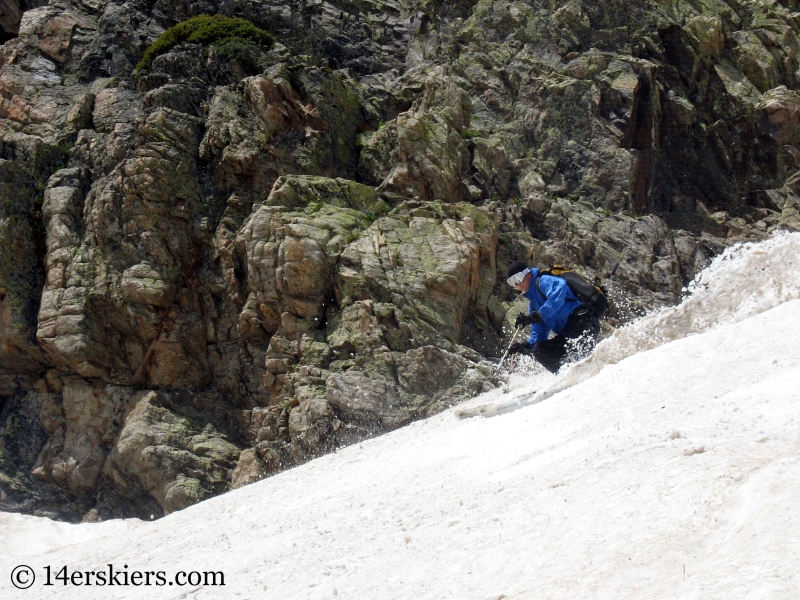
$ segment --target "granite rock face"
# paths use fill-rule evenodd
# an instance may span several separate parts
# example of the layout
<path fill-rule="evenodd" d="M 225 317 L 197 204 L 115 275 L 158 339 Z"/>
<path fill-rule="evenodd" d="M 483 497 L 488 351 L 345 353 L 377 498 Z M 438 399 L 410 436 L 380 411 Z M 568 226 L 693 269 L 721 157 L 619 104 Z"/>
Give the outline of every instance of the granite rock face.
<path fill-rule="evenodd" d="M 520 301 L 502 279 L 510 260 L 571 265 L 588 277 L 605 281 L 618 263 L 607 325 L 614 327 L 652 307 L 676 303 L 685 285 L 727 244 L 764 237 L 777 228 L 800 229 L 800 9 L 795 2 L 569 1 L 512 0 L 318 2 L 61 0 L 48 2 L 0 1 L 0 450 L 0 508 L 70 520 L 160 516 L 346 445 L 427 416 L 501 382 L 489 357 L 499 356 Z M 134 66 L 163 30 L 192 16 L 219 12 L 246 18 L 276 35 L 275 48 L 230 58 L 216 46 L 183 44 L 156 58 L 151 69 L 134 79 Z"/>

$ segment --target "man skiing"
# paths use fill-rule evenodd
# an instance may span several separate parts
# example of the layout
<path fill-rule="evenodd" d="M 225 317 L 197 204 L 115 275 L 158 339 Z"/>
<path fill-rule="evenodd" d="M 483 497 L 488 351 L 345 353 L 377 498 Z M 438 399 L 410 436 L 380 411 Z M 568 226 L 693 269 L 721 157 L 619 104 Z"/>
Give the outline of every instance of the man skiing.
<path fill-rule="evenodd" d="M 556 373 L 564 363 L 584 358 L 595 348 L 600 331 L 600 322 L 594 312 L 582 304 L 562 277 L 543 274 L 537 268 L 528 268 L 524 262 L 514 261 L 509 266 L 507 272 L 507 283 L 521 292 L 530 302 L 528 315 L 520 313 L 515 322 L 515 327 L 531 326 L 530 336 L 526 342 L 517 342 L 511 345 L 509 353 L 530 354 L 550 372 Z M 550 331 L 557 334 L 550 339 Z"/>

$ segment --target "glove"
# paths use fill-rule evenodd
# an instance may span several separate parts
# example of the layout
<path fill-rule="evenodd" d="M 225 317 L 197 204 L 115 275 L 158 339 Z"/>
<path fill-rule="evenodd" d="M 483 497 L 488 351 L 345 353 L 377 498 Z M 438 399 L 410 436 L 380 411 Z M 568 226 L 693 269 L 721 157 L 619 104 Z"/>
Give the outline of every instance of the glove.
<path fill-rule="evenodd" d="M 509 354 L 528 354 L 532 351 L 533 347 L 530 342 L 524 341 L 526 342 L 516 342 L 511 345 L 509 349 Z"/>
<path fill-rule="evenodd" d="M 520 313 L 516 319 L 515 324 L 517 328 L 535 324 L 541 322 L 542 320 L 541 314 L 537 311 L 533 311 L 533 312 L 527 315 Z"/>

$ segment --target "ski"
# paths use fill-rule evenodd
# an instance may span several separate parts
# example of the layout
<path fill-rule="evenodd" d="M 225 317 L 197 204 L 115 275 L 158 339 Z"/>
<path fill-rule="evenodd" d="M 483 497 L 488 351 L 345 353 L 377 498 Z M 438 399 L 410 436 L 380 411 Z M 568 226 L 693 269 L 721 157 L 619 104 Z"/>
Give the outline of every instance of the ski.
<path fill-rule="evenodd" d="M 540 400 L 536 398 L 537 391 L 529 393 L 505 401 L 488 403 L 468 408 L 460 409 L 455 411 L 455 416 L 460 419 L 464 419 L 479 416 L 487 418 L 509 413 L 523 407 L 537 403 Z"/>

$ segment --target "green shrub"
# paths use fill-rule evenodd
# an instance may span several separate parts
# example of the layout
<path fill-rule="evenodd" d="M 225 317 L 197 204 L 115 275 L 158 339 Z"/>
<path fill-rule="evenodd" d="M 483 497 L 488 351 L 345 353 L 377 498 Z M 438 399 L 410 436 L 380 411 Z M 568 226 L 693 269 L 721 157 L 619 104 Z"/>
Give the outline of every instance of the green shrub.
<path fill-rule="evenodd" d="M 176 25 L 164 32 L 145 52 L 136 69 L 136 77 L 148 71 L 156 57 L 167 52 L 180 43 L 215 44 L 226 57 L 234 56 L 237 49 L 251 52 L 258 47 L 268 50 L 275 44 L 273 36 L 246 19 L 229 17 L 222 15 L 198 15 Z"/>

